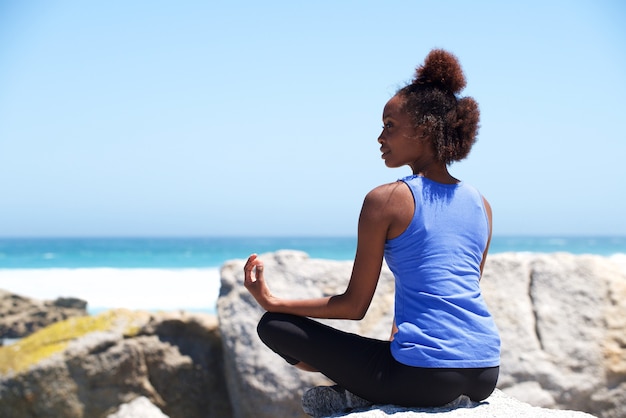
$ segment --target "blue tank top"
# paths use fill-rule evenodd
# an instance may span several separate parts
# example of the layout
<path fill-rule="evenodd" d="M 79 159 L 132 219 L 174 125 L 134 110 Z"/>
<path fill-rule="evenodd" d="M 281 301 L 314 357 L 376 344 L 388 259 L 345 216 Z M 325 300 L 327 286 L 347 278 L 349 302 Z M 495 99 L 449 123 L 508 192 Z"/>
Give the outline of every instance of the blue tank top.
<path fill-rule="evenodd" d="M 500 361 L 500 340 L 498 331 L 482 296 L 479 284 L 482 257 L 488 241 L 489 225 L 482 197 L 476 189 L 462 182 L 457 184 L 441 184 L 419 176 L 411 176 L 401 179 L 411 190 L 416 204 L 412 222 L 401 235 L 385 243 L 385 259 L 395 278 L 396 289 L 395 300 L 395 319 L 398 330 L 391 344 L 392 355 L 399 362 L 416 367 L 439 368 L 473 368 L 498 366 Z"/>

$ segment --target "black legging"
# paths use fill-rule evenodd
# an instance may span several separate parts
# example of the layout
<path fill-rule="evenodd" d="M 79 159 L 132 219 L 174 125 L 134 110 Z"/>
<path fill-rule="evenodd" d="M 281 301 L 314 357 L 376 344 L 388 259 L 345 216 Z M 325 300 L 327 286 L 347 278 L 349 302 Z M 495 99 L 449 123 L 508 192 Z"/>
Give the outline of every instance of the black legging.
<path fill-rule="evenodd" d="M 338 330 L 308 318 L 286 314 L 266 313 L 260 320 L 257 330 L 262 342 L 292 365 L 302 361 L 318 370 L 340 386 L 361 397 L 377 404 L 392 404 L 409 407 L 442 406 L 463 394 L 475 401 L 484 400 L 494 391 L 500 367 L 480 368 L 422 368 L 405 365 L 395 360 L 391 354 L 389 341 L 377 340 Z"/>

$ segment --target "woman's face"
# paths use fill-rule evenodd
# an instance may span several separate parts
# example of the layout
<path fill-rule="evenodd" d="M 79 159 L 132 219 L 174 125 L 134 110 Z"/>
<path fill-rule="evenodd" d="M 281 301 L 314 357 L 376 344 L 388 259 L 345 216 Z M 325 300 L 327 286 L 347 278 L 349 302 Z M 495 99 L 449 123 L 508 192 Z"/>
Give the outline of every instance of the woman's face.
<path fill-rule="evenodd" d="M 391 168 L 395 168 L 407 165 L 411 166 L 415 174 L 427 162 L 431 162 L 433 158 L 433 152 L 428 142 L 423 136 L 421 132 L 413 126 L 410 115 L 401 108 L 404 103 L 404 98 L 397 95 L 390 99 L 384 107 L 383 116 L 383 129 L 377 141 L 381 144 L 380 150 L 386 166 Z"/>

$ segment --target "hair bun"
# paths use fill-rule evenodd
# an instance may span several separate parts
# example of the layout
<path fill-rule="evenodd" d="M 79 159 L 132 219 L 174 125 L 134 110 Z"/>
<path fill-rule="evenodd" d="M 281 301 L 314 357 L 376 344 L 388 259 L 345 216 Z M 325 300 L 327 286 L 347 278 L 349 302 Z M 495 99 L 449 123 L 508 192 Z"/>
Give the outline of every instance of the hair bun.
<path fill-rule="evenodd" d="M 454 94 L 460 93 L 466 85 L 466 81 L 460 63 L 455 55 L 442 49 L 433 49 L 425 59 L 424 64 L 417 68 L 415 77 L 413 84 L 434 84 Z"/>

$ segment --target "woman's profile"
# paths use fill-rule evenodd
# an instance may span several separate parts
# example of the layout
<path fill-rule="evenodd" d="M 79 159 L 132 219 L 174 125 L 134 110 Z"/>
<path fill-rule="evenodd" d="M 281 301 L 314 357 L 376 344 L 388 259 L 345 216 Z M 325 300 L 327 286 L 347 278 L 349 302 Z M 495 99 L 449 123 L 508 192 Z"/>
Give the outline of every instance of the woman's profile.
<path fill-rule="evenodd" d="M 442 406 L 464 394 L 476 402 L 487 398 L 495 388 L 499 372 L 500 342 L 498 331 L 483 299 L 479 285 L 491 238 L 492 216 L 488 202 L 474 187 L 453 177 L 448 170 L 449 164 L 467 157 L 477 137 L 480 111 L 474 98 L 458 96 L 466 84 L 462 69 L 455 55 L 440 49 L 430 52 L 410 83 L 399 90 L 385 105 L 382 117 L 383 127 L 378 140 L 382 157 L 387 167 L 411 167 L 412 174 L 397 181 L 374 188 L 365 197 L 359 218 L 357 248 L 350 280 L 345 292 L 324 298 L 300 300 L 278 298 L 270 292 L 271 272 L 263 270 L 263 261 L 254 254 L 249 257 L 244 268 L 244 285 L 266 312 L 259 322 L 258 333 L 264 343 L 291 364 L 304 370 L 321 372 L 335 382 L 336 386 L 311 388 L 303 397 L 303 409 L 312 416 L 325 416 L 352 408 L 376 404 L 393 404 L 410 407 Z M 384 259 L 396 278 L 394 316 L 389 340 L 372 339 L 335 329 L 310 318 L 361 319 L 370 307 Z"/>

